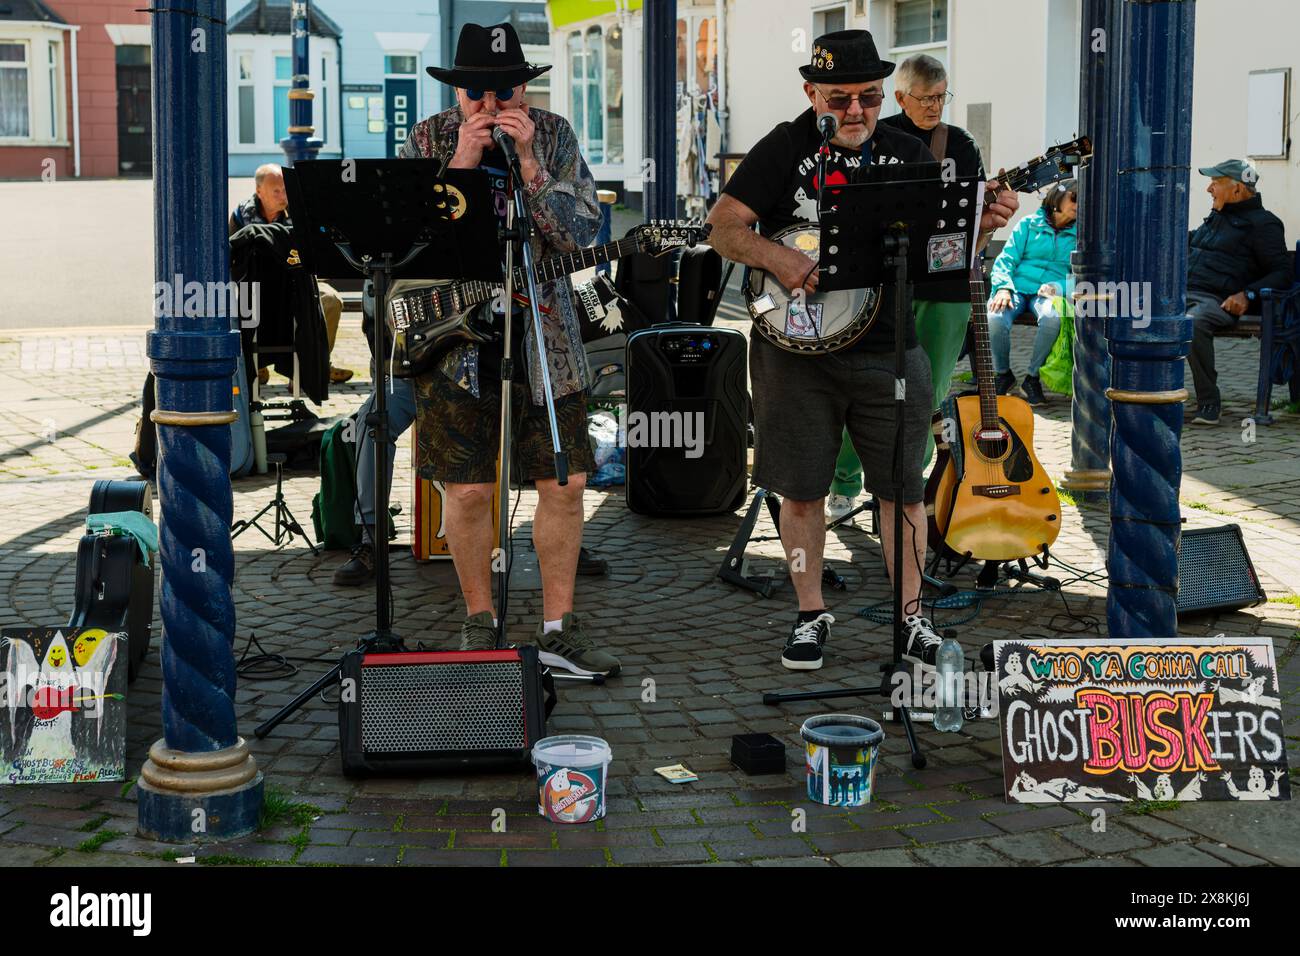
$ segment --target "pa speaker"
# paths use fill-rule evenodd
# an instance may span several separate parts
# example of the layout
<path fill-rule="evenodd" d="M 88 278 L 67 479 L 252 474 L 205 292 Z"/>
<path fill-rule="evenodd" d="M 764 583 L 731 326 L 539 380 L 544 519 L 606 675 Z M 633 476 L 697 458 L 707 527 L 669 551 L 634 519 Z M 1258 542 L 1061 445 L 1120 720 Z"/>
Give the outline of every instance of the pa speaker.
<path fill-rule="evenodd" d="M 1245 546 L 1240 526 L 1233 524 L 1182 532 L 1178 558 L 1178 588 L 1176 602 L 1178 616 L 1221 610 L 1233 610 L 1264 603 L 1266 597 Z"/>
<path fill-rule="evenodd" d="M 733 512 L 743 501 L 747 483 L 746 465 L 748 408 L 746 336 L 734 329 L 673 324 L 644 329 L 629 336 L 625 366 L 627 398 L 625 495 L 629 509 L 639 514 L 659 516 L 700 516 Z"/>
<path fill-rule="evenodd" d="M 339 703 L 340 748 L 344 773 L 349 776 L 471 770 L 522 769 L 530 764 L 532 746 L 545 735 L 545 720 L 555 700 L 538 661 L 536 647 L 526 646 L 507 650 L 380 653 L 352 652 L 343 659 Z"/>

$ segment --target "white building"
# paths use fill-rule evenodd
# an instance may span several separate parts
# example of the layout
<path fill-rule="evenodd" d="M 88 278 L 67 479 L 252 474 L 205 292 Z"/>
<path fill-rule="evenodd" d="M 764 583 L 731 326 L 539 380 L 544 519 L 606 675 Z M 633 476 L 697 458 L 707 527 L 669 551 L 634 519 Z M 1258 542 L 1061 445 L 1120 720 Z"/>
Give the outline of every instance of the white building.
<path fill-rule="evenodd" d="M 729 151 L 744 152 L 779 121 L 794 117 L 807 106 L 797 68 L 807 63 L 812 40 L 821 33 L 844 28 L 869 28 L 883 57 L 897 61 L 922 51 L 946 63 L 954 96 L 944 120 L 969 129 L 980 144 L 988 169 L 1017 164 L 1085 130 L 1077 130 L 1081 0 L 740 0 L 679 0 L 678 82 L 684 92 L 710 91 L 722 128 L 710 140 L 708 163 L 716 166 L 714 143 Z M 1264 202 L 1287 223 L 1289 242 L 1300 238 L 1300 158 L 1290 154 L 1289 120 L 1297 108 L 1291 88 L 1300 65 L 1300 2 L 1295 0 L 1197 0 L 1192 169 L 1232 157 L 1248 157 L 1259 169 Z M 642 41 L 640 0 L 551 0 L 554 109 L 573 120 L 597 180 L 613 184 L 626 202 L 639 203 L 642 166 Z M 1192 171 L 1190 217 L 1193 227 L 1210 209 L 1204 180 Z M 888 81 L 885 115 L 896 111 Z M 679 156 L 689 135 L 679 135 Z"/>

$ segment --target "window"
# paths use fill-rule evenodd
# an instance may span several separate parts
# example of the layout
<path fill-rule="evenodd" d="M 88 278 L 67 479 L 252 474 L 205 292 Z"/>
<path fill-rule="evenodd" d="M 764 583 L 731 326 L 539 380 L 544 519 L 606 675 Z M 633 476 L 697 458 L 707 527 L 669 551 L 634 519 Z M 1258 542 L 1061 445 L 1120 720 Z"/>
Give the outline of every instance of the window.
<path fill-rule="evenodd" d="M 386 55 L 385 60 L 385 73 L 392 75 L 412 75 L 417 73 L 417 57 L 413 55 Z"/>
<path fill-rule="evenodd" d="M 718 67 L 716 17 L 700 18 L 698 22 L 682 19 L 677 21 L 677 86 L 679 95 L 689 92 L 706 92 L 715 87 Z M 691 41 L 692 31 L 696 39 Z"/>
<path fill-rule="evenodd" d="M 947 42 L 947 0 L 898 0 L 895 4 L 895 26 L 894 43 L 896 47 Z"/>
<path fill-rule="evenodd" d="M 50 95 L 49 100 L 50 109 L 49 118 L 49 137 L 57 140 L 59 133 L 59 102 L 58 91 L 60 87 L 59 76 L 61 61 L 59 54 L 60 48 L 59 43 L 51 42 L 48 46 L 48 75 Z"/>
<path fill-rule="evenodd" d="M 275 54 L 274 106 L 274 139 L 277 144 L 289 136 L 289 131 L 291 111 L 288 93 L 292 86 L 292 55 Z"/>
<path fill-rule="evenodd" d="M 328 57 L 321 57 L 321 94 L 318 107 L 319 117 L 319 137 L 323 144 L 328 142 L 328 127 L 329 99 L 327 82 L 328 76 Z"/>
<path fill-rule="evenodd" d="M 616 25 L 605 35 L 605 67 L 604 71 L 606 116 L 607 120 L 606 163 L 622 163 L 624 159 L 623 138 L 624 109 L 623 94 L 622 32 L 620 26 Z"/>
<path fill-rule="evenodd" d="M 605 80 L 603 65 L 604 51 L 601 27 L 593 26 L 584 33 L 574 32 L 568 37 L 571 122 L 578 137 L 581 150 L 590 164 L 605 163 L 607 159 L 605 132 L 605 113 L 603 95 Z"/>
<path fill-rule="evenodd" d="M 253 82 L 253 54 L 249 52 L 237 53 L 238 69 L 237 96 L 239 144 L 252 144 L 256 143 L 255 102 L 255 88 Z"/>
<path fill-rule="evenodd" d="M 846 28 L 846 7 L 839 5 L 834 7 L 813 11 L 813 37 L 815 38 L 831 32 L 841 31 Z"/>
<path fill-rule="evenodd" d="M 0 137 L 15 137 L 26 138 L 31 136 L 27 43 L 0 42 Z"/>
<path fill-rule="evenodd" d="M 527 102 L 532 107 L 552 112 L 551 97 L 551 73 L 547 72 L 527 82 Z M 551 48 L 547 46 L 525 45 L 523 49 L 526 62 L 538 65 L 545 65 L 551 62 Z"/>

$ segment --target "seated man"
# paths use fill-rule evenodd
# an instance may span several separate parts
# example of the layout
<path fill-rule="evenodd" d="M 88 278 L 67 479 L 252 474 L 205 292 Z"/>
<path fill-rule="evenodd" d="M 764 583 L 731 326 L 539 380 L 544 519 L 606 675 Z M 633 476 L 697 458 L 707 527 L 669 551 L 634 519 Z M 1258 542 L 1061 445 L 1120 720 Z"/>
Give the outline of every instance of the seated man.
<path fill-rule="evenodd" d="M 266 163 L 255 171 L 255 194 L 231 212 L 228 228 L 231 235 L 248 224 L 280 222 L 289 225 L 288 203 L 281 166 Z M 337 291 L 325 282 L 318 280 L 321 305 L 325 319 L 329 349 L 332 353 L 342 312 L 342 300 Z M 343 383 L 353 378 L 352 370 L 330 367 L 330 383 Z M 259 368 L 258 380 L 264 385 L 269 379 L 269 368 Z"/>
<path fill-rule="evenodd" d="M 1195 326 L 1189 358 L 1198 407 L 1192 424 L 1218 424 L 1222 400 L 1217 384 L 1213 338 L 1215 330 L 1232 326 L 1256 303 L 1259 291 L 1266 288 L 1287 289 L 1292 284 L 1292 267 L 1287 252 L 1282 221 L 1264 209 L 1257 190 L 1258 172 L 1243 160 L 1231 159 L 1198 171 L 1211 179 L 1207 189 L 1213 199 L 1213 209 L 1191 236 L 1187 283 L 1187 311 Z"/>

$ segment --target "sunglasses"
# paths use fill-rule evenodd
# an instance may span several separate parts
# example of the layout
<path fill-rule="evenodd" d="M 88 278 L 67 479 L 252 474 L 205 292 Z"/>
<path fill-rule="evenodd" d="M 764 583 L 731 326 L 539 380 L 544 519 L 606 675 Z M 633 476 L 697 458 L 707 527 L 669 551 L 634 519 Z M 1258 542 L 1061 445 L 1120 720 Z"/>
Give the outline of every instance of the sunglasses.
<path fill-rule="evenodd" d="M 855 98 L 864 110 L 880 106 L 883 102 L 884 97 L 882 91 L 867 91 L 855 95 L 849 94 L 841 94 L 831 95 L 821 94 L 830 108 L 834 110 L 847 110 Z"/>
<path fill-rule="evenodd" d="M 514 88 L 506 88 L 508 89 L 492 91 L 496 100 L 500 102 L 508 101 L 514 97 Z M 466 94 L 469 99 L 476 102 L 481 100 L 485 96 L 488 91 L 475 89 L 465 89 Z"/>

